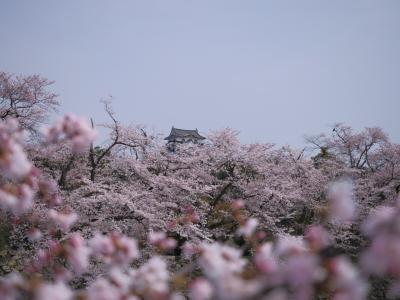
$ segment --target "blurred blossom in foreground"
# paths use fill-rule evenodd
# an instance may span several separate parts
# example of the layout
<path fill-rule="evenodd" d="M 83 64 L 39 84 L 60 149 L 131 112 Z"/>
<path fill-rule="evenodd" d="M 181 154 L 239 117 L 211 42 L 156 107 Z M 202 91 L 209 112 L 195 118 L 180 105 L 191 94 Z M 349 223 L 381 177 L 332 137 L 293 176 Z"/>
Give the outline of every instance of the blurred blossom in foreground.
<path fill-rule="evenodd" d="M 250 218 L 246 220 L 245 224 L 238 229 L 238 233 L 239 235 L 243 235 L 245 237 L 250 237 L 255 231 L 257 227 L 259 222 L 258 221 L 256 218 Z"/>
<path fill-rule="evenodd" d="M 129 264 L 132 260 L 139 257 L 139 252 L 136 240 L 135 240 L 116 232 L 114 232 L 106 236 L 99 233 L 96 233 L 93 238 L 89 241 L 89 245 L 92 251 L 93 255 L 99 258 L 105 262 L 105 263 L 117 265 L 125 265 Z"/>
<path fill-rule="evenodd" d="M 330 266 L 333 277 L 333 288 L 336 292 L 336 293 L 333 299 L 336 300 L 344 300 L 348 299 L 355 300 L 360 300 L 365 299 L 368 289 L 368 285 L 360 275 L 356 268 L 350 261 L 346 256 L 340 256 L 335 258 L 330 262 Z"/>
<path fill-rule="evenodd" d="M 192 282 L 190 290 L 190 299 L 193 300 L 206 300 L 211 299 L 213 292 L 213 288 L 209 281 L 204 278 L 198 278 L 193 282 Z"/>
<path fill-rule="evenodd" d="M 20 180 L 27 176 L 31 169 L 32 165 L 27 158 L 23 148 L 20 143 L 22 143 L 22 134 L 18 127 L 18 122 L 14 119 L 10 118 L 0 123 L 0 170 L 3 176 L 9 179 L 14 180 Z"/>
<path fill-rule="evenodd" d="M 395 298 L 400 297 L 400 226 L 400 198 L 398 198 L 396 207 L 381 207 L 376 209 L 368 218 L 364 223 L 362 228 L 364 232 L 372 241 L 369 247 L 364 252 L 361 257 L 361 262 L 364 269 L 370 274 L 374 274 L 378 276 L 393 278 L 388 293 L 391 298 Z"/>
<path fill-rule="evenodd" d="M 273 252 L 273 246 L 272 242 L 267 242 L 260 246 L 256 253 L 254 260 L 255 265 L 260 272 L 265 274 L 275 272 L 278 268 L 278 262 Z"/>
<path fill-rule="evenodd" d="M 48 213 L 49 214 L 49 218 L 52 223 L 57 226 L 64 232 L 68 232 L 70 229 L 78 219 L 78 215 L 74 212 L 70 213 L 60 213 L 53 209 L 50 209 Z"/>
<path fill-rule="evenodd" d="M 276 254 L 281 257 L 300 254 L 306 251 L 306 245 L 305 245 L 303 237 L 299 236 L 283 235 L 281 235 L 278 240 L 276 246 Z"/>
<path fill-rule="evenodd" d="M 31 208 L 33 203 L 34 191 L 29 185 L 25 184 L 18 185 L 8 184 L 0 189 L 0 208 L 3 208 L 5 210 L 9 210 L 16 215 L 22 214 L 26 212 Z"/>
<path fill-rule="evenodd" d="M 88 148 L 95 138 L 96 134 L 95 130 L 90 126 L 86 119 L 78 117 L 72 114 L 67 114 L 52 127 L 48 128 L 45 132 L 46 140 L 47 142 L 54 143 L 64 139 L 71 141 L 72 147 L 72 151 L 76 153 L 81 152 Z"/>
<path fill-rule="evenodd" d="M 229 246 L 224 245 L 216 243 L 211 244 L 206 244 L 202 246 L 202 253 L 199 260 L 199 263 L 203 271 L 209 278 L 216 279 L 224 276 L 224 274 L 228 275 L 231 274 L 241 272 L 246 263 L 246 262 L 241 256 L 241 251 L 238 250 Z"/>
<path fill-rule="evenodd" d="M 65 244 L 65 249 L 67 253 L 67 259 L 71 266 L 74 271 L 78 274 L 85 272 L 89 265 L 90 248 L 86 246 L 86 241 L 81 235 L 77 233 L 73 233 L 67 241 L 66 246 Z"/>
<path fill-rule="evenodd" d="M 330 185 L 328 190 L 329 210 L 329 215 L 331 222 L 336 223 L 344 223 L 352 221 L 354 219 L 356 210 L 354 200 L 354 185 L 349 181 L 342 181 L 338 181 Z"/>
<path fill-rule="evenodd" d="M 68 287 L 62 282 L 58 282 L 53 284 L 47 283 L 43 284 L 37 289 L 35 300 L 69 300 L 73 298 L 73 294 L 69 287 Z"/>
<path fill-rule="evenodd" d="M 155 256 L 148 261 L 137 270 L 134 274 L 134 286 L 139 292 L 143 293 L 147 296 L 146 299 L 164 299 L 163 296 L 167 295 L 169 290 L 168 283 L 169 278 L 169 274 L 167 269 L 167 265 L 161 257 Z"/>
<path fill-rule="evenodd" d="M 166 251 L 174 249 L 177 245 L 177 241 L 175 239 L 168 237 L 167 236 L 165 232 L 150 232 L 149 235 L 149 243 L 157 247 L 162 251 Z"/>
<path fill-rule="evenodd" d="M 319 251 L 330 245 L 331 242 L 329 234 L 323 226 L 319 225 L 311 225 L 307 230 L 305 234 L 305 239 L 306 239 L 311 250 L 318 251 Z"/>

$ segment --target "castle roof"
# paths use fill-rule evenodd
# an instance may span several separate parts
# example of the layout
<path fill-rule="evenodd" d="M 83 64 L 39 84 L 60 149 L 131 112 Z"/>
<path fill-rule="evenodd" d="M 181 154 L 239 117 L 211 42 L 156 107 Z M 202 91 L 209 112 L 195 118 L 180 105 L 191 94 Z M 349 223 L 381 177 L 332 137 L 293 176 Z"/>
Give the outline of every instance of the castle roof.
<path fill-rule="evenodd" d="M 203 140 L 206 138 L 199 134 L 197 129 L 193 130 L 180 129 L 172 127 L 170 134 L 165 139 L 165 140 L 172 141 L 178 138 L 193 138 L 199 140 Z"/>

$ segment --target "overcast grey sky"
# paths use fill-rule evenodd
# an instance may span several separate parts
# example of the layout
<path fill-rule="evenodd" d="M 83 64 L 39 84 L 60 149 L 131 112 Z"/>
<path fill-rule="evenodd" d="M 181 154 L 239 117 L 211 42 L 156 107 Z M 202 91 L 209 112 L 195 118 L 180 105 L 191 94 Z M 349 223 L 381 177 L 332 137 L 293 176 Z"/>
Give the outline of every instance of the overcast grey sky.
<path fill-rule="evenodd" d="M 384 128 L 395 142 L 400 142 L 400 0 L 289 1 L 179 0 L 140 1 L 100 0 L 36 1 L 0 0 L 0 69 L 18 74 L 38 73 L 55 81 L 54 90 L 59 93 L 63 112 L 71 111 L 80 115 L 93 116 L 97 122 L 106 120 L 99 99 L 113 94 L 115 110 L 122 122 L 140 122 L 167 134 L 171 125 L 183 128 L 198 128 L 202 132 L 229 126 L 240 131 L 244 142 L 263 142 L 288 143 L 299 147 L 303 142 L 303 135 L 328 131 L 328 126 L 336 121 L 345 122 L 357 128 L 376 125 Z"/>

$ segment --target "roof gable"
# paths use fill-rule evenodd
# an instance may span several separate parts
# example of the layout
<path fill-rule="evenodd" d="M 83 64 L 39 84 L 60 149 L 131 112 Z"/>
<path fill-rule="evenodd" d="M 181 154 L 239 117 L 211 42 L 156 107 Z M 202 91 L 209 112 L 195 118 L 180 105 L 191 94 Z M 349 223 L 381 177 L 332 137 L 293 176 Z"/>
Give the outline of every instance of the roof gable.
<path fill-rule="evenodd" d="M 173 140 L 179 138 L 192 138 L 200 140 L 202 140 L 206 138 L 204 137 L 199 134 L 197 129 L 193 130 L 180 129 L 172 127 L 170 134 L 164 139 L 167 140 Z"/>

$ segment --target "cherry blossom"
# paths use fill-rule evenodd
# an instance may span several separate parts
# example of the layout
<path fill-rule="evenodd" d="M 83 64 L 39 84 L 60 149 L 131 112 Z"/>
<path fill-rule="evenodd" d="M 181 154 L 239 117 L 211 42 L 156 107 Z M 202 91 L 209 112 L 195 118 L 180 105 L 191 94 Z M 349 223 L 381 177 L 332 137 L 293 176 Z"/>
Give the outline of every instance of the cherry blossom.
<path fill-rule="evenodd" d="M 122 300 L 157 299 L 162 300 L 199 299 L 295 299 L 302 300 L 327 297 L 337 300 L 366 299 L 370 290 L 376 289 L 375 283 L 367 280 L 371 275 L 388 282 L 387 297 L 399 297 L 400 285 L 400 231 L 400 200 L 396 201 L 400 188 L 400 150 L 379 128 L 367 128 L 359 133 L 342 124 L 336 125 L 331 137 L 319 136 L 310 140 L 321 152 L 310 159 L 305 151 L 265 144 L 241 144 L 235 130 L 228 129 L 212 132 L 203 144 L 179 144 L 171 153 L 158 136 L 148 133 L 142 125 L 123 125 L 116 118 L 109 103 L 105 103 L 106 112 L 113 122 L 104 126 L 110 130 L 110 140 L 99 146 L 93 146 L 94 128 L 81 118 L 69 114 L 47 130 L 45 148 L 40 140 L 25 142 L 22 128 L 35 127 L 22 117 L 18 121 L 7 115 L 0 122 L 0 206 L 9 239 L 5 255 L 23 250 L 27 260 L 24 270 L 0 277 L 0 299 L 115 299 Z"/>
<path fill-rule="evenodd" d="M 28 176 L 32 168 L 32 165 L 28 159 L 25 153 L 21 144 L 21 132 L 18 128 L 18 122 L 14 119 L 10 118 L 0 123 L 0 169 L 2 176 L 15 181 L 19 181 L 23 179 Z"/>
<path fill-rule="evenodd" d="M 329 188 L 328 193 L 329 205 L 330 217 L 333 222 L 348 222 L 354 219 L 355 213 L 354 194 L 353 190 L 353 186 L 350 182 L 346 181 L 339 181 L 332 184 Z"/>
<path fill-rule="evenodd" d="M 238 234 L 243 236 L 248 237 L 252 235 L 256 229 L 258 225 L 258 220 L 254 218 L 250 218 L 246 220 L 245 224 L 238 229 Z"/>
<path fill-rule="evenodd" d="M 127 237 L 118 233 L 114 232 L 108 236 L 105 236 L 98 233 L 89 241 L 89 245 L 93 252 L 93 254 L 103 260 L 104 262 L 119 265 L 125 265 L 130 263 L 134 259 L 139 258 L 139 253 L 136 240 Z"/>
<path fill-rule="evenodd" d="M 305 234 L 305 238 L 307 241 L 309 246 L 312 250 L 317 251 L 321 250 L 325 248 L 331 244 L 331 239 L 326 229 L 320 225 L 313 225 L 308 228 Z"/>
<path fill-rule="evenodd" d="M 13 272 L 14 273 L 11 273 L 6 276 L 0 278 L 0 298 L 6 300 L 11 300 L 18 299 L 21 295 L 20 287 L 24 285 L 24 281 L 21 275 L 17 273 Z"/>
<path fill-rule="evenodd" d="M 348 258 L 344 257 L 337 257 L 330 262 L 330 267 L 333 273 L 333 288 L 335 292 L 333 299 L 338 300 L 355 299 L 353 300 L 364 299 L 367 293 L 367 286 L 364 280 L 360 275 L 356 269 L 351 263 Z"/>
<path fill-rule="evenodd" d="M 91 284 L 87 290 L 87 295 L 89 300 L 98 300 L 119 299 L 124 299 L 123 296 L 124 296 L 119 286 L 113 284 L 109 281 L 103 278 L 99 278 Z"/>
<path fill-rule="evenodd" d="M 3 209 L 12 211 L 14 214 L 19 215 L 29 210 L 32 206 L 33 202 L 34 192 L 30 186 L 26 184 L 16 185 L 9 184 L 4 186 L 2 191 L 0 189 L 0 205 Z"/>
<path fill-rule="evenodd" d="M 73 293 L 70 288 L 66 286 L 63 282 L 58 282 L 53 284 L 49 283 L 43 284 L 38 288 L 35 295 L 35 299 L 40 300 L 69 300 L 73 298 Z"/>
<path fill-rule="evenodd" d="M 169 278 L 169 275 L 165 261 L 161 258 L 157 256 L 154 256 L 142 266 L 134 273 L 134 279 L 133 284 L 135 289 L 144 294 L 151 299 L 162 299 L 168 294 L 169 290 L 168 282 Z"/>
<path fill-rule="evenodd" d="M 59 227 L 62 231 L 66 232 L 70 230 L 70 229 L 78 219 L 78 215 L 74 212 L 68 213 L 60 213 L 53 209 L 50 209 L 48 213 L 50 219 L 53 224 Z"/>
<path fill-rule="evenodd" d="M 193 282 L 191 283 L 190 292 L 190 299 L 193 300 L 207 300 L 211 299 L 213 292 L 213 288 L 210 282 L 204 278 L 198 278 Z"/>
<path fill-rule="evenodd" d="M 89 147 L 96 135 L 95 131 L 91 128 L 87 121 L 83 118 L 80 118 L 72 114 L 66 115 L 60 120 L 52 127 L 48 128 L 45 133 L 47 142 L 52 143 L 56 142 L 62 139 L 70 140 L 72 144 L 72 148 L 73 152 L 81 152 Z"/>
<path fill-rule="evenodd" d="M 59 101 L 57 99 L 57 95 L 49 91 L 48 89 L 54 82 L 38 75 L 20 76 L 15 76 L 12 74 L 0 71 L 0 120 L 6 120 L 10 118 L 18 118 L 19 126 L 32 132 L 36 131 L 38 126 L 44 123 L 49 116 L 50 113 L 55 111 L 59 105 Z"/>
<path fill-rule="evenodd" d="M 199 260 L 199 264 L 205 274 L 210 278 L 214 280 L 221 277 L 226 276 L 223 274 L 229 274 L 241 272 L 246 263 L 246 262 L 241 256 L 241 252 L 237 249 L 224 245 L 215 243 L 213 244 L 204 244 L 202 247 L 201 254 Z"/>
<path fill-rule="evenodd" d="M 67 259 L 73 270 L 78 274 L 80 274 L 86 271 L 89 265 L 89 256 L 91 252 L 90 248 L 86 245 L 86 241 L 82 236 L 77 233 L 73 233 L 69 238 L 66 243 L 65 248 Z"/>
<path fill-rule="evenodd" d="M 266 243 L 262 244 L 257 250 L 254 260 L 255 265 L 260 272 L 268 274 L 268 273 L 272 273 L 278 270 L 278 259 L 275 255 L 273 251 L 273 245 L 270 241 Z"/>
<path fill-rule="evenodd" d="M 165 232 L 150 232 L 149 235 L 149 242 L 153 245 L 159 248 L 164 251 L 170 250 L 176 248 L 177 244 L 176 240 L 172 238 L 168 238 Z"/>

